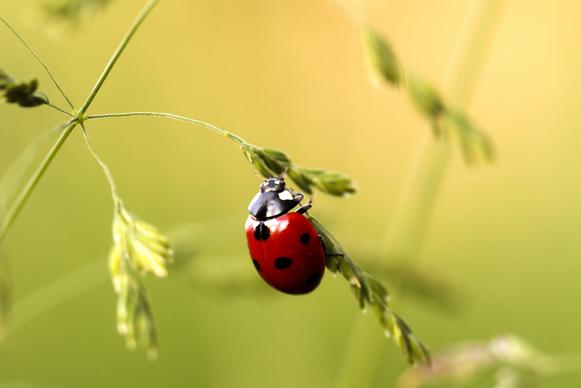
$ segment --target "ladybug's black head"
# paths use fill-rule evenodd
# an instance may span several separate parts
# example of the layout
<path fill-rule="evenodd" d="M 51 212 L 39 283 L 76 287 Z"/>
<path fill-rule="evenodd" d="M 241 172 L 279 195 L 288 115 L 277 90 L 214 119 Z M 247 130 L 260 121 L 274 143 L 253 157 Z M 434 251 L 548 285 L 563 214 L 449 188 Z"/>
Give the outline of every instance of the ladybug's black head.
<path fill-rule="evenodd" d="M 297 206 L 303 198 L 303 194 L 294 192 L 286 188 L 284 180 L 281 176 L 276 178 L 267 178 L 260 186 L 260 190 L 251 201 L 249 205 L 248 210 L 252 216 L 258 220 L 263 221 L 277 217 L 287 213 Z"/>
<path fill-rule="evenodd" d="M 277 178 L 266 178 L 264 182 L 260 185 L 260 192 L 264 193 L 267 192 L 281 192 L 285 190 L 285 185 L 284 178 L 280 177 L 275 177 Z"/>

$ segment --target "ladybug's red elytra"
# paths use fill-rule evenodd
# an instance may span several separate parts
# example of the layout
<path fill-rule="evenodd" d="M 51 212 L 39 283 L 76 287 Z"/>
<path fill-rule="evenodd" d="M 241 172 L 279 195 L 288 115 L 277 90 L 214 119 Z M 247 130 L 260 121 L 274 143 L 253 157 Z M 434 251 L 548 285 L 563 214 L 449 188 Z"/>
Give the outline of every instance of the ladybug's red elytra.
<path fill-rule="evenodd" d="M 245 225 L 248 247 L 254 266 L 261 277 L 270 285 L 280 291 L 290 294 L 305 294 L 314 290 L 319 284 L 323 276 L 325 268 L 325 255 L 322 242 L 316 230 L 309 220 L 303 214 L 312 207 L 310 203 L 300 207 L 295 211 L 291 211 L 299 205 L 304 196 L 286 188 L 283 177 L 268 178 L 260 185 L 260 190 L 249 204 L 248 210 L 250 214 Z"/>

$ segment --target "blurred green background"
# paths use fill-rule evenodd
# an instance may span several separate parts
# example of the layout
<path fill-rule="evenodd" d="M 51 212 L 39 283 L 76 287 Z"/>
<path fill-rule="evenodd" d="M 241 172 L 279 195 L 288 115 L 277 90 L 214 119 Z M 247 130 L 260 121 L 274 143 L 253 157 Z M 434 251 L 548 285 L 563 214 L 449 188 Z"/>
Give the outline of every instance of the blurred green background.
<path fill-rule="evenodd" d="M 0 347 L 0 386 L 81 387 L 330 387 L 340 373 L 352 330 L 361 316 L 345 281 L 327 276 L 315 294 L 299 297 L 277 294 L 262 286 L 247 258 L 243 227 L 246 207 L 261 181 L 234 144 L 204 129 L 156 119 L 131 119 L 88 123 L 95 147 L 113 170 L 128 208 L 167 232 L 185 224 L 197 224 L 191 241 L 198 260 L 218 269 L 247 271 L 258 292 L 231 297 L 214 293 L 192 268 L 167 279 L 147 281 L 159 333 L 160 358 L 151 364 L 140 352 L 128 352 L 115 330 L 115 298 L 109 282 L 105 258 L 111 243 L 111 201 L 106 181 L 76 133 L 70 138 L 4 243 L 2 251 L 10 260 L 14 283 L 13 332 Z M 461 303 L 453 312 L 394 292 L 392 303 L 434 352 L 468 339 L 487 339 L 506 332 L 516 333 L 551 355 L 581 352 L 579 331 L 581 202 L 581 98 L 579 1 L 564 0 L 557 2 L 508 0 L 482 69 L 468 112 L 493 137 L 499 156 L 494 165 L 467 168 L 455 150 L 417 265 L 424 271 L 451 283 Z M 191 1 L 163 0 L 136 36 L 89 113 L 135 110 L 168 111 L 203 119 L 233 131 L 254 144 L 283 149 L 299 164 L 341 171 L 356 179 L 361 192 L 345 200 L 316 194 L 314 211 L 354 257 L 380 248 L 416 148 L 428 127 L 403 93 L 393 89 L 378 90 L 369 83 L 358 30 L 333 1 Z M 83 99 L 143 2 L 135 0 L 117 1 L 76 28 L 48 21 L 39 10 L 39 1 L 2 0 L 0 12 L 36 48 L 77 104 Z M 468 1 L 371 1 L 367 6 L 372 23 L 387 35 L 404 64 L 439 86 L 470 7 Z M 0 109 L 0 167 L 3 171 L 34 136 L 59 123 L 60 115 L 43 107 L 29 111 L 3 105 Z M 5 28 L 0 31 L 1 67 L 21 77 L 38 75 L 43 89 L 57 102 L 58 96 L 39 67 Z M 389 387 L 406 366 L 396 347 L 383 334 L 370 313 L 362 321 L 384 346 L 372 386 Z M 542 380 L 541 387 L 581 387 L 581 374 L 569 373 Z"/>

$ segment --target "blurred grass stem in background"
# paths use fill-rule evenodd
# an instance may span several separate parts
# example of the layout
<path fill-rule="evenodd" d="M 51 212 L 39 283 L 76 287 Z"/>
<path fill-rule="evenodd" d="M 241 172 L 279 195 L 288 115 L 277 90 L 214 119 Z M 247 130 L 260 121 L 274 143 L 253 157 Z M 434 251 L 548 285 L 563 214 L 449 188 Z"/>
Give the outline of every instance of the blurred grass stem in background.
<path fill-rule="evenodd" d="M 452 149 L 447 138 L 443 136 L 436 138 L 431 131 L 426 131 L 423 135 L 387 231 L 383 252 L 386 259 L 408 261 L 416 258 L 428 225 L 430 217 L 445 175 Z M 459 35 L 459 42 L 445 75 L 443 84 L 453 104 L 461 109 L 467 106 L 475 88 L 477 79 L 498 25 L 504 0 L 473 0 L 470 12 Z M 335 388 L 368 387 L 372 385 L 379 365 L 384 362 L 382 358 L 385 343 L 376 337 L 374 332 L 370 330 L 365 319 L 358 315 L 355 319 L 351 335 L 346 346 L 344 358 L 338 372 L 335 384 Z"/>
<path fill-rule="evenodd" d="M 383 250 L 384 256 L 392 260 L 412 260 L 416 259 L 430 221 L 432 212 L 445 177 L 452 150 L 447 136 L 436 138 L 427 130 L 423 135 L 417 150 L 387 230 Z M 504 0 L 476 0 L 472 2 L 470 13 L 463 27 L 464 31 L 460 34 L 459 41 L 443 79 L 443 86 L 453 104 L 461 110 L 467 107 L 474 92 L 478 76 L 484 65 L 486 55 L 494 37 L 494 33 L 498 25 Z"/>

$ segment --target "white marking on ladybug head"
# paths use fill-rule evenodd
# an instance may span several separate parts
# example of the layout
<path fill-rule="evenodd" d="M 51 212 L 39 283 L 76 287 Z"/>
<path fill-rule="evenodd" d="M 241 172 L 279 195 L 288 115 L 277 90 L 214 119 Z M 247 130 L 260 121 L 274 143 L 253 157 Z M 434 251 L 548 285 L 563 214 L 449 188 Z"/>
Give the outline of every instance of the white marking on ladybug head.
<path fill-rule="evenodd" d="M 287 201 L 289 200 L 293 200 L 294 198 L 293 194 L 288 190 L 285 190 L 279 193 L 278 194 L 279 199 Z"/>
<path fill-rule="evenodd" d="M 277 178 L 268 178 L 261 184 L 260 189 L 261 192 L 280 192 L 284 190 L 285 188 L 285 183 L 283 179 Z"/>

